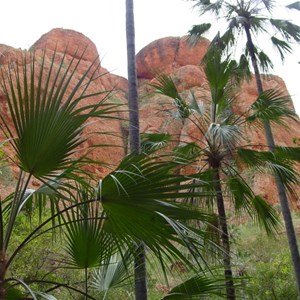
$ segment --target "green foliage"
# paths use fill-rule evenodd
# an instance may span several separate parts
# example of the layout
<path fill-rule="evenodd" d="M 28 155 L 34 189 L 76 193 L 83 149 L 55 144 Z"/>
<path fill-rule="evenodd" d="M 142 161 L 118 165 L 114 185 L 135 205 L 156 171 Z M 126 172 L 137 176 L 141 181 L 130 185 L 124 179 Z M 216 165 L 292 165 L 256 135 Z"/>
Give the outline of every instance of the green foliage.
<path fill-rule="evenodd" d="M 243 281 L 243 287 L 240 291 L 241 295 L 247 295 L 247 299 L 256 300 L 256 299 L 265 300 L 274 300 L 297 299 L 297 289 L 288 246 L 285 236 L 281 234 L 274 238 L 269 238 L 262 233 L 258 233 L 252 229 L 248 224 L 238 226 L 238 234 L 236 247 L 239 270 L 246 277 Z"/>
<path fill-rule="evenodd" d="M 42 279 L 54 282 L 61 282 L 72 285 L 74 282 L 78 282 L 82 280 L 82 275 L 80 270 L 72 270 L 72 272 L 66 269 L 62 268 L 62 262 L 64 259 L 64 243 L 59 236 L 53 237 L 49 231 L 49 234 L 41 236 L 42 237 L 33 240 L 20 251 L 14 260 L 9 270 L 8 276 L 16 278 L 21 278 L 26 282 L 31 282 L 38 281 Z M 15 224 L 14 233 L 10 245 L 10 249 L 16 248 L 32 230 L 34 228 L 40 223 L 40 215 L 36 212 L 32 213 L 30 220 L 24 211 L 18 217 Z M 71 295 L 66 291 L 68 290 L 59 288 L 53 292 L 53 296 L 57 295 L 57 299 L 67 298 Z M 34 290 L 44 290 L 49 286 L 45 283 L 35 282 L 32 286 Z M 25 292 L 19 288 L 15 288 L 14 291 L 18 293 Z M 46 216 L 44 214 L 43 219 L 49 214 L 49 210 Z M 10 288 L 10 293 L 13 293 Z M 82 284 L 76 284 L 80 286 Z"/>
<path fill-rule="evenodd" d="M 222 278 L 217 279 L 209 275 L 201 274 L 197 274 L 171 289 L 169 293 L 162 300 L 172 300 L 197 299 L 214 295 L 218 295 L 223 299 L 224 295 L 222 291 L 224 288 L 224 279 Z"/>
<path fill-rule="evenodd" d="M 255 275 L 250 270 L 249 275 L 252 276 L 250 280 L 248 293 L 250 299 L 259 299 L 264 300 L 297 299 L 297 290 L 289 253 L 286 250 L 284 253 L 280 253 L 271 258 L 268 262 L 257 262 L 255 265 Z"/>
<path fill-rule="evenodd" d="M 293 138 L 293 142 L 296 146 L 300 147 L 300 138 Z"/>
<path fill-rule="evenodd" d="M 247 299 L 274 300 L 296 299 L 297 292 L 294 279 L 286 240 L 283 235 L 279 235 L 275 238 L 269 238 L 252 227 L 249 222 L 245 224 L 232 226 L 231 234 L 233 243 L 234 269 L 236 273 L 243 274 L 244 279 L 239 281 L 238 295 L 247 295 Z M 82 270 L 61 268 L 64 257 L 65 242 L 58 239 L 54 240 L 50 234 L 31 242 L 20 252 L 13 264 L 10 271 L 10 276 L 17 276 L 29 281 L 34 279 L 43 278 L 50 281 L 62 281 L 67 284 L 71 285 L 76 282 L 77 288 L 84 287 Z M 193 278 L 192 273 L 180 274 L 173 271 L 168 275 L 169 279 L 175 276 L 171 284 L 171 291 L 185 291 L 187 299 L 191 299 L 192 295 L 187 286 L 177 284 L 183 281 L 186 277 L 190 279 L 190 285 L 196 294 L 195 288 L 199 288 L 204 293 L 209 292 L 211 296 L 202 299 L 222 299 L 218 295 L 222 290 L 222 284 L 219 280 L 220 287 L 214 293 L 215 283 L 213 279 L 205 279 L 199 274 Z M 148 280 L 149 280 L 149 300 L 161 299 L 168 288 L 162 276 L 157 275 L 158 270 L 154 258 L 150 257 Z M 12 238 L 12 247 L 18 244 L 35 225 L 39 223 L 39 214 L 32 214 L 31 223 L 23 212 L 18 218 L 15 232 Z M 130 279 L 124 287 L 124 281 L 119 288 L 110 289 L 107 295 L 107 299 L 115 300 L 120 299 L 133 300 L 132 283 Z M 59 288 L 51 293 L 59 299 L 69 299 L 71 294 L 65 289 Z M 43 290 L 48 285 L 35 283 L 32 287 L 36 290 Z M 10 292 L 11 299 L 15 299 L 15 293 L 22 294 L 20 288 Z M 126 270 L 120 271 L 123 267 L 121 262 L 116 280 L 122 273 L 126 276 Z M 97 292 L 90 290 L 90 294 L 97 299 L 102 299 Z M 200 280 L 206 280 L 205 286 L 199 285 Z M 175 299 L 175 295 L 166 297 L 165 299 Z M 98 276 L 103 276 L 104 273 L 98 273 Z M 208 290 L 203 289 L 206 285 Z"/>
<path fill-rule="evenodd" d="M 52 74 L 56 60 L 55 53 L 52 59 L 50 69 L 45 67 L 46 51 L 40 64 L 36 63 L 34 55 L 30 57 L 30 64 L 26 65 L 26 56 L 20 65 L 26 66 L 2 70 L 4 80 L 2 84 L 13 120 L 12 125 L 1 116 L 3 123 L 1 128 L 16 153 L 15 163 L 20 169 L 19 176 L 14 193 L 1 202 L 0 221 L 0 253 L 5 254 L 4 262 L 0 267 L 7 269 L 13 277 L 4 282 L 6 273 L 0 270 L 0 274 L 4 274 L 2 284 L 6 283 L 17 282 L 21 291 L 28 295 L 43 295 L 39 291 L 56 290 L 60 287 L 88 296 L 88 275 L 91 269 L 109 261 L 113 255 L 126 245 L 133 252 L 137 241 L 141 241 L 158 257 L 161 264 L 176 257 L 192 267 L 191 261 L 177 248 L 180 244 L 193 258 L 193 263 L 200 264 L 205 263 L 201 254 L 205 232 L 184 225 L 187 220 L 198 219 L 208 226 L 212 217 L 176 201 L 192 195 L 202 196 L 198 191 L 190 191 L 192 178 L 176 174 L 179 163 L 176 157 L 164 155 L 164 161 L 159 156 L 133 153 L 124 158 L 118 167 L 100 181 L 97 187 L 92 175 L 83 168 L 86 164 L 97 163 L 88 159 L 84 155 L 78 158 L 72 155 L 85 140 L 83 132 L 89 117 L 111 117 L 118 105 L 104 102 L 106 93 L 102 92 L 89 94 L 87 89 L 92 80 L 94 74 L 89 77 L 92 65 L 78 81 L 73 92 L 65 95 L 79 62 L 72 60 L 65 69 L 64 57 L 60 62 L 55 74 Z M 44 250 L 32 264 L 32 269 L 23 270 L 15 261 L 20 253 L 36 243 L 42 236 L 47 242 L 54 230 L 58 228 L 65 239 L 62 249 L 51 251 L 43 244 Z M 74 288 L 74 282 L 64 281 L 63 277 L 49 276 L 59 270 L 51 267 L 45 275 L 42 267 L 50 254 L 61 254 L 59 268 L 86 269 L 79 283 Z M 23 210 L 30 216 L 36 204 L 40 223 L 31 223 L 32 227 L 20 234 L 21 238 L 12 243 L 12 236 L 17 232 L 19 219 Z M 102 96 L 100 101 L 85 106 L 80 102 L 88 97 Z M 32 177 L 40 181 L 41 186 L 35 190 L 29 188 Z M 50 207 L 48 219 L 43 217 L 42 213 L 46 206 Z M 14 273 L 10 268 L 15 264 L 18 271 Z M 37 71 L 37 64 L 39 76 L 35 76 Z M 49 79 L 55 77 L 54 83 Z M 203 185 L 200 181 L 196 186 Z"/>
<path fill-rule="evenodd" d="M 291 119 L 297 122 L 299 122 L 297 115 L 294 111 L 289 108 L 289 104 L 291 100 L 289 96 L 284 95 L 280 92 L 272 89 L 262 92 L 256 100 L 251 106 L 251 113 L 246 119 L 251 122 L 256 121 L 261 121 L 259 122 L 267 121 L 281 125 L 287 127 L 287 120 Z"/>

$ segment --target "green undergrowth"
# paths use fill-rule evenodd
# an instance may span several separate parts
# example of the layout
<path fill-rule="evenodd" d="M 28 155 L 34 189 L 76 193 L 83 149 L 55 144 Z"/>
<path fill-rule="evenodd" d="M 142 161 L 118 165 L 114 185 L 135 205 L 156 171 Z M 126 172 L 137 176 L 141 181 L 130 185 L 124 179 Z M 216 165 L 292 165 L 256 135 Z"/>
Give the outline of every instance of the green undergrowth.
<path fill-rule="evenodd" d="M 238 293 L 241 299 L 258 300 L 276 300 L 297 299 L 297 289 L 287 240 L 283 226 L 275 237 L 269 237 L 263 232 L 255 227 L 248 224 L 235 226 L 234 234 L 235 238 L 233 261 L 235 268 L 235 275 L 245 277 L 238 291 Z M 294 214 L 293 218 L 296 232 L 300 232 L 300 214 Z M 298 242 L 300 238 L 298 233 Z"/>
<path fill-rule="evenodd" d="M 276 237 L 268 237 L 260 230 L 249 223 L 231 226 L 231 238 L 234 242 L 232 260 L 233 264 L 234 276 L 239 278 L 237 291 L 238 299 L 273 300 L 297 299 L 297 291 L 291 263 L 288 245 L 283 226 Z M 17 257 L 10 269 L 11 275 L 17 276 L 27 282 L 38 279 L 61 282 L 75 286 L 80 289 L 84 289 L 84 271 L 62 268 L 64 257 L 64 244 L 58 233 L 54 239 L 50 232 L 34 240 L 23 249 Z M 158 262 L 153 258 L 149 256 L 148 269 L 149 300 L 160 300 L 168 290 L 193 274 L 178 262 L 167 265 L 168 283 L 166 282 Z M 24 211 L 19 217 L 17 226 L 13 238 L 12 249 L 17 246 L 31 229 L 38 224 L 38 216 L 33 216 L 29 222 Z M 114 300 L 120 299 L 127 300 L 134 299 L 134 288 L 132 280 L 126 286 L 109 291 L 105 299 Z M 50 293 L 58 299 L 84 299 L 79 296 L 62 288 Z M 294 213 L 294 220 L 296 232 L 300 233 L 300 215 Z M 35 290 L 46 289 L 44 284 L 35 284 L 30 286 Z M 102 294 L 91 293 L 97 299 L 104 299 Z M 198 299 L 221 299 L 216 297 L 212 297 Z"/>

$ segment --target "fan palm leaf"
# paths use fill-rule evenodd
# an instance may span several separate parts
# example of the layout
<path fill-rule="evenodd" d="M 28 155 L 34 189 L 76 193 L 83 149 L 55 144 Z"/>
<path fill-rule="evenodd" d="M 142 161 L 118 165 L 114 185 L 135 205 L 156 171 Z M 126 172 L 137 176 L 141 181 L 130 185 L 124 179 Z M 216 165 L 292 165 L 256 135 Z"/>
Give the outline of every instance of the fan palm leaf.
<path fill-rule="evenodd" d="M 160 74 L 157 78 L 158 83 L 152 83 L 151 86 L 155 88 L 157 92 L 161 94 L 169 97 L 175 100 L 175 104 L 182 119 L 189 117 L 192 113 L 192 112 L 189 106 L 181 96 L 179 93 L 173 80 L 170 76 L 164 74 Z"/>
<path fill-rule="evenodd" d="M 89 117 L 111 117 L 117 106 L 106 103 L 107 92 L 88 93 L 87 89 L 93 80 L 87 77 L 95 66 L 97 60 L 90 66 L 76 84 L 72 92 L 67 95 L 66 93 L 71 81 L 74 77 L 81 59 L 76 62 L 74 57 L 69 63 L 66 68 L 62 67 L 67 63 L 64 56 L 55 69 L 56 55 L 53 55 L 49 70 L 46 66 L 45 53 L 40 66 L 37 64 L 35 56 L 24 57 L 20 68 L 17 64 L 14 68 L 2 68 L 2 87 L 5 93 L 13 122 L 13 129 L 5 119 L 1 117 L 3 124 L 1 128 L 10 139 L 9 141 L 16 152 L 17 162 L 22 170 L 38 178 L 48 175 L 54 175 L 59 170 L 65 169 L 70 164 L 70 155 L 74 153 L 75 149 L 85 141 L 80 135 L 86 122 Z M 97 96 L 101 97 L 99 102 L 82 107 L 81 103 L 86 97 Z M 96 67 L 92 73 L 92 78 L 96 76 Z M 50 78 L 55 76 L 54 81 L 50 82 Z M 15 130 L 17 137 L 13 134 Z"/>
<path fill-rule="evenodd" d="M 141 241 L 159 257 L 164 253 L 169 258 L 174 256 L 184 260 L 186 262 L 185 256 L 180 252 L 176 246 L 177 243 L 182 244 L 190 249 L 191 254 L 198 260 L 199 251 L 203 245 L 201 241 L 201 231 L 195 232 L 183 224 L 186 220 L 195 219 L 201 220 L 205 223 L 209 224 L 210 217 L 206 214 L 183 205 L 176 202 L 176 199 L 184 198 L 188 196 L 196 195 L 201 196 L 201 192 L 190 192 L 189 189 L 196 184 L 191 184 L 191 178 L 180 175 L 173 174 L 179 164 L 175 161 L 159 161 L 154 158 L 150 158 L 143 154 L 136 155 L 133 154 L 124 159 L 117 169 L 102 180 L 99 186 L 98 196 L 102 204 L 107 217 L 105 228 L 127 244 L 132 247 L 129 241 Z M 203 185 L 199 181 L 198 186 Z"/>
<path fill-rule="evenodd" d="M 97 204 L 85 201 L 86 197 L 90 198 L 85 192 L 80 202 L 83 202 L 83 206 L 76 206 L 74 210 L 67 211 L 67 221 L 64 222 L 66 230 L 66 242 L 67 263 L 70 267 L 84 269 L 85 271 L 85 289 L 87 295 L 88 293 L 88 269 L 95 267 L 99 267 L 103 262 L 108 262 L 111 257 L 117 250 L 117 245 L 111 235 L 103 230 L 104 218 L 104 214 L 99 214 L 97 207 Z"/>
<path fill-rule="evenodd" d="M 251 168 L 255 168 L 259 172 L 263 173 L 267 173 L 278 176 L 281 180 L 284 185 L 287 189 L 292 190 L 292 184 L 299 184 L 299 175 L 296 171 L 295 173 L 293 160 L 299 161 L 299 152 L 297 148 L 292 149 L 289 147 L 275 147 L 274 152 L 264 151 L 257 151 L 250 149 L 238 149 L 238 155 L 241 160 Z"/>
<path fill-rule="evenodd" d="M 277 213 L 271 205 L 266 202 L 263 198 L 258 195 L 255 195 L 252 190 L 248 185 L 243 178 L 236 174 L 236 176 L 231 176 L 227 178 L 226 182 L 226 186 L 233 201 L 235 210 L 235 214 L 241 212 L 245 215 L 250 216 L 251 219 L 266 231 L 267 234 L 272 235 L 277 232 L 280 224 L 279 218 Z"/>
<path fill-rule="evenodd" d="M 188 300 L 204 298 L 214 295 L 222 298 L 226 298 L 223 291 L 225 286 L 223 278 L 215 278 L 210 275 L 206 274 L 197 274 L 176 286 L 171 289 L 166 296 L 163 297 L 162 300 L 179 300 L 183 299 Z"/>
<path fill-rule="evenodd" d="M 289 119 L 292 119 L 297 122 L 299 122 L 297 115 L 289 106 L 290 100 L 290 96 L 285 95 L 281 92 L 274 89 L 269 89 L 271 90 L 266 90 L 258 96 L 255 102 L 250 106 L 251 110 L 250 114 L 247 118 L 247 121 L 251 122 L 256 120 L 262 122 L 268 120 L 272 122 L 276 123 L 282 126 L 287 126 L 285 122 Z"/>
<path fill-rule="evenodd" d="M 94 272 L 90 286 L 93 289 L 97 291 L 105 294 L 104 299 L 109 291 L 114 288 L 122 287 L 125 285 L 130 283 L 128 279 L 131 279 L 133 275 L 131 271 L 130 272 L 130 267 L 133 263 L 133 255 L 131 251 L 127 250 L 121 255 L 117 253 L 111 256 L 109 262 L 103 262 L 99 268 Z"/>

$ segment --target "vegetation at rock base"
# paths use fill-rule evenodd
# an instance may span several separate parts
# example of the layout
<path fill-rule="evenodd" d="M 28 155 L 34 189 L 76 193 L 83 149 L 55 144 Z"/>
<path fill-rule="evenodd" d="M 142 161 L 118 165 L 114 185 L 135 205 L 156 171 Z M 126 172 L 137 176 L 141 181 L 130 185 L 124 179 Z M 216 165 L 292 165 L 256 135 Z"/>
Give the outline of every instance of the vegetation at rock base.
<path fill-rule="evenodd" d="M 243 219 L 243 223 L 235 222 L 231 227 L 233 246 L 232 253 L 234 273 L 245 276 L 237 290 L 237 296 L 249 299 L 276 300 L 297 299 L 297 290 L 291 264 L 287 241 L 283 231 L 278 236 L 270 238 L 262 232 L 258 233 L 256 228 L 250 223 Z M 11 272 L 16 276 L 28 279 L 40 278 L 44 277 L 54 281 L 63 278 L 64 282 L 69 284 L 76 283 L 77 287 L 84 286 L 83 274 L 82 270 L 70 270 L 59 267 L 62 261 L 65 242 L 59 238 L 54 241 L 50 235 L 39 239 L 25 247 L 12 266 Z M 157 259 L 149 257 L 148 279 L 149 299 L 154 300 L 161 299 L 171 288 L 191 275 L 185 268 L 174 268 L 168 272 L 170 288 L 166 283 L 161 272 L 157 266 Z M 17 244 L 29 232 L 31 227 L 39 222 L 37 213 L 32 215 L 31 224 L 24 213 L 19 216 L 15 233 L 12 239 L 12 245 Z M 119 299 L 130 300 L 134 299 L 132 276 L 122 286 L 110 289 L 107 295 L 107 299 L 115 300 Z M 78 299 L 75 293 L 69 292 L 62 287 L 52 293 L 58 299 Z M 297 232 L 300 227 L 300 216 L 294 213 L 293 218 Z M 91 294 L 97 299 L 103 299 L 102 297 L 92 292 Z M 207 298 L 200 299 L 222 299 L 211 295 Z M 43 284 L 35 285 L 36 290 L 42 289 Z M 24 261 L 28 261 L 29 265 L 24 265 Z"/>

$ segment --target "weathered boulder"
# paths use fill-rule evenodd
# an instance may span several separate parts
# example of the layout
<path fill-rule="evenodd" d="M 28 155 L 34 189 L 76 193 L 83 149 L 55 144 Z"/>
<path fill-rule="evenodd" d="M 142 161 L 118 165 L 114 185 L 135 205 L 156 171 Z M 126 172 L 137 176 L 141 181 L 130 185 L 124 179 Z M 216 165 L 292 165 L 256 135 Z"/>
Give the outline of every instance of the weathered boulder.
<path fill-rule="evenodd" d="M 167 37 L 152 42 L 141 50 L 139 52 L 136 56 L 137 71 L 137 75 L 140 80 L 146 79 L 149 80 L 153 79 L 157 73 L 164 73 L 169 74 L 183 66 L 192 65 L 198 65 L 202 59 L 206 52 L 210 42 L 206 39 L 201 39 L 197 45 L 193 47 L 190 44 L 187 37 Z"/>

